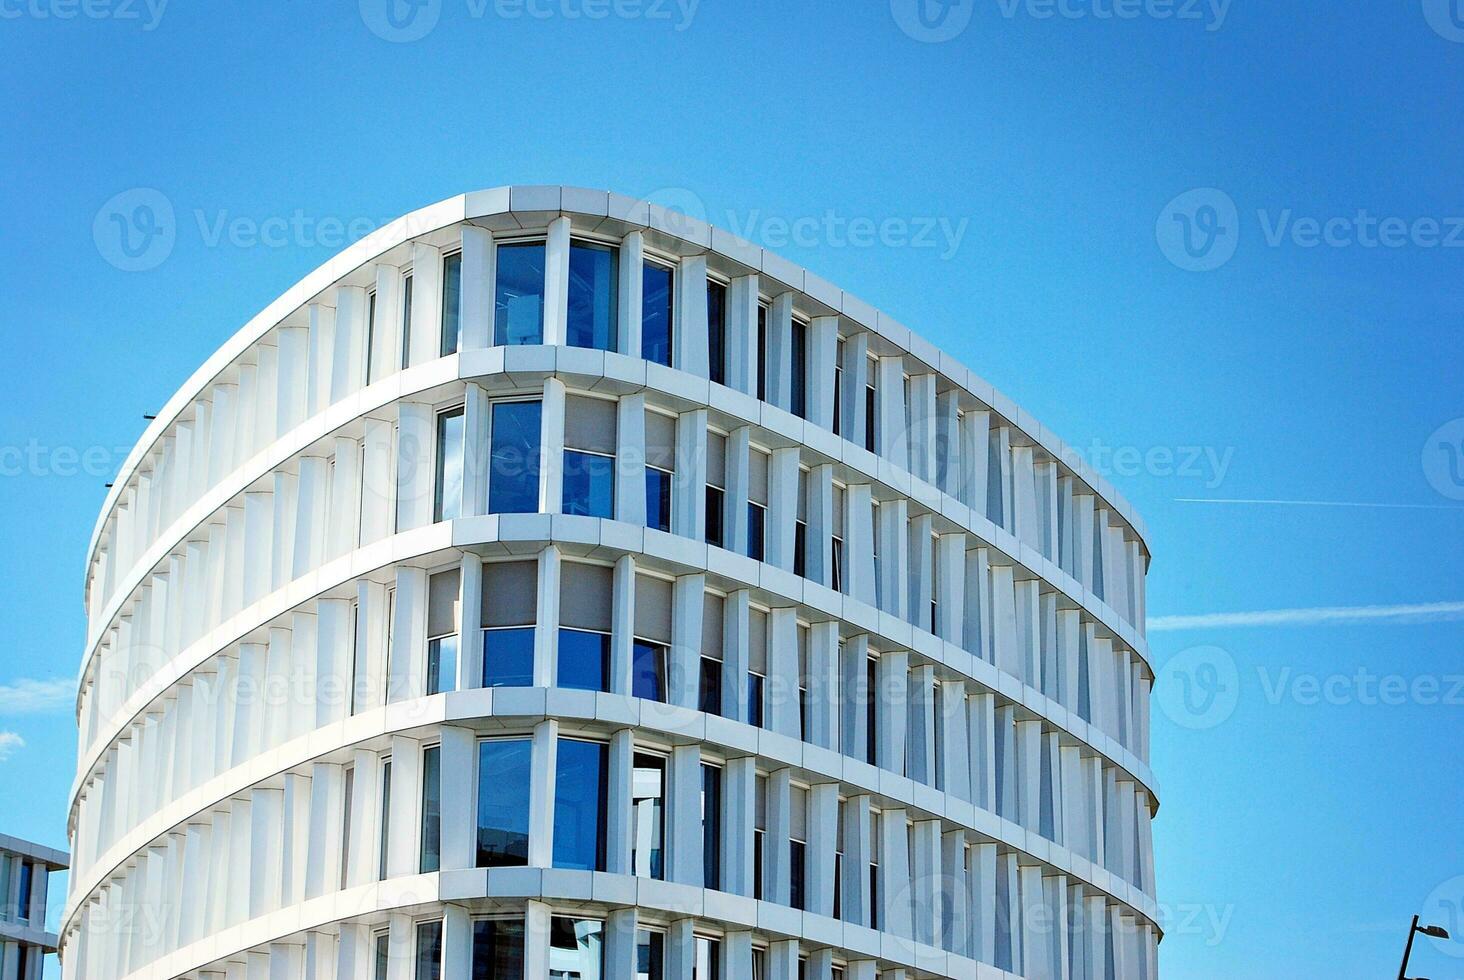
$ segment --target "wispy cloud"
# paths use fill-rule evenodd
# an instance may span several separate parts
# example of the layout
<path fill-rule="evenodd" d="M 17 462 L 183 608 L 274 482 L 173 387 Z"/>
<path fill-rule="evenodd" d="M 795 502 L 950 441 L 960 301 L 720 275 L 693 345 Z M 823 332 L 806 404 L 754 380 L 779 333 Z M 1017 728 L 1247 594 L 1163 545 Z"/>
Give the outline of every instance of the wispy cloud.
<path fill-rule="evenodd" d="M 0 731 L 0 762 L 4 762 L 17 751 L 25 747 L 25 742 L 19 734 L 9 731 Z"/>
<path fill-rule="evenodd" d="M 1236 498 L 1176 498 L 1176 502 L 1223 505 L 1283 506 L 1379 509 L 1432 510 L 1464 510 L 1464 505 L 1456 504 L 1369 502 L 1367 501 L 1340 501 L 1288 499 Z"/>
<path fill-rule="evenodd" d="M 1259 611 L 1160 616 L 1149 618 L 1148 627 L 1150 631 L 1172 631 L 1213 628 L 1232 628 L 1280 626 L 1336 625 L 1364 622 L 1395 624 L 1438 622 L 1464 618 L 1464 602 L 1437 602 L 1420 604 L 1298 608 Z"/>
<path fill-rule="evenodd" d="M 69 707 L 74 703 L 76 692 L 74 679 L 62 678 L 43 680 L 23 678 L 0 686 L 0 715 L 43 713 Z"/>

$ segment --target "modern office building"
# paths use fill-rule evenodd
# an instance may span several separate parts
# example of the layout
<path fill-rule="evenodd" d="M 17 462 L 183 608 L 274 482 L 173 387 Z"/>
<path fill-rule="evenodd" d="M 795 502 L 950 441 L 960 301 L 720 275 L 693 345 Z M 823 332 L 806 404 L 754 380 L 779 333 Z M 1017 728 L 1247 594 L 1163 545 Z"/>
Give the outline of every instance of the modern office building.
<path fill-rule="evenodd" d="M 966 367 L 872 306 L 762 248 L 643 201 L 567 187 L 512 187 L 462 195 L 405 216 L 335 256 L 244 326 L 166 403 L 124 464 L 95 526 L 85 590 L 90 625 L 78 704 L 80 758 L 69 821 L 76 862 L 60 943 L 66 978 L 454 980 L 1034 978 L 1154 980 L 1159 932 L 1150 830 L 1158 793 L 1148 764 L 1150 669 L 1144 632 L 1145 530 L 1129 505 L 1067 445 Z"/>
<path fill-rule="evenodd" d="M 0 980 L 41 980 L 45 955 L 57 951 L 58 937 L 46 929 L 50 872 L 67 870 L 69 862 L 66 853 L 0 833 Z"/>

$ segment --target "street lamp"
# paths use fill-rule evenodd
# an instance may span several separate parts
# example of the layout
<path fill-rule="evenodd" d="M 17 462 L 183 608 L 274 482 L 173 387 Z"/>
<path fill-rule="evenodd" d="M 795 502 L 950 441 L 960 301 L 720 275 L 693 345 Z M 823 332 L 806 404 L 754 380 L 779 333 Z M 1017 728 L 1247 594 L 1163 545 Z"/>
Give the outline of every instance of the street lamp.
<path fill-rule="evenodd" d="M 1450 938 L 1449 933 L 1441 927 L 1432 925 L 1420 926 L 1418 916 L 1414 914 L 1405 948 L 1405 952 L 1398 976 L 1398 980 L 1407 980 L 1406 974 L 1415 934 L 1422 934 L 1431 938 L 1442 939 L 1446 940 Z"/>

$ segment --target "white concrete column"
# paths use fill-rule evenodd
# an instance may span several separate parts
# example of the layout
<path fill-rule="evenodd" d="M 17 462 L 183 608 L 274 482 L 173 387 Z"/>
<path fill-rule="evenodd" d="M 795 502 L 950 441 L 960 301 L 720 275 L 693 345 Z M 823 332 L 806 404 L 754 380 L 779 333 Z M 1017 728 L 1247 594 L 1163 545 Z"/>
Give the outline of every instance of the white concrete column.
<path fill-rule="evenodd" d="M 845 801 L 843 817 L 844 851 L 844 872 L 842 881 L 841 910 L 844 921 L 861 926 L 871 926 L 871 901 L 870 878 L 868 872 L 875 840 L 870 795 L 853 796 Z"/>
<path fill-rule="evenodd" d="M 959 680 L 947 680 L 940 684 L 938 702 L 939 712 L 937 723 L 940 727 L 940 740 L 941 752 L 937 762 L 939 769 L 939 784 L 944 791 L 960 800 L 972 801 L 969 747 L 967 691 L 965 683 Z"/>
<path fill-rule="evenodd" d="M 806 518 L 807 524 L 805 566 L 806 577 L 817 584 L 832 588 L 834 581 L 834 570 L 832 562 L 832 544 L 834 524 L 833 464 L 812 467 L 806 479 Z"/>
<path fill-rule="evenodd" d="M 545 281 L 543 327 L 544 335 L 543 342 L 547 345 L 565 345 L 567 337 L 569 262 L 571 239 L 571 222 L 568 216 L 561 216 L 549 222 L 545 253 Z"/>
<path fill-rule="evenodd" d="M 343 880 L 342 863 L 346 855 L 347 835 L 350 830 L 342 825 L 345 808 L 343 768 L 329 763 L 315 763 L 311 768 L 309 811 L 309 842 L 303 896 L 307 898 L 315 898 L 339 887 Z M 356 776 L 352 775 L 353 791 Z"/>
<path fill-rule="evenodd" d="M 881 356 L 877 363 L 878 375 L 876 397 L 876 410 L 879 416 L 877 428 L 878 440 L 877 446 L 878 454 L 903 469 L 909 469 L 909 443 L 906 418 L 904 364 L 903 355 Z"/>
<path fill-rule="evenodd" d="M 908 506 L 904 497 L 881 502 L 879 510 L 878 544 L 881 610 L 902 620 L 909 621 L 908 609 L 910 568 L 908 522 Z"/>
<path fill-rule="evenodd" d="M 809 632 L 806 667 L 808 691 L 808 739 L 812 744 L 835 751 L 839 750 L 837 731 L 839 722 L 838 708 L 841 701 L 839 679 L 839 624 L 836 620 L 813 624 Z"/>
<path fill-rule="evenodd" d="M 636 358 L 640 356 L 642 344 L 644 239 L 644 232 L 637 230 L 628 233 L 621 241 L 618 263 L 618 291 L 619 299 L 617 341 L 617 349 L 620 353 Z"/>
<path fill-rule="evenodd" d="M 432 522 L 433 512 L 435 471 L 434 460 L 436 435 L 435 430 L 436 419 L 430 405 L 403 401 L 399 406 L 397 450 L 397 496 L 396 529 L 400 531 L 426 526 Z M 340 481 L 342 461 L 339 440 L 336 462 L 336 481 Z"/>
<path fill-rule="evenodd" d="M 538 570 L 537 622 L 535 627 L 533 675 L 534 687 L 553 687 L 557 655 L 557 637 L 559 617 L 561 570 L 561 554 L 557 546 L 551 545 L 539 553 Z"/>
<path fill-rule="evenodd" d="M 708 412 L 706 408 L 679 414 L 676 425 L 676 471 L 673 482 L 672 532 L 699 542 L 706 538 L 707 435 Z M 705 321 L 705 298 L 703 294 L 702 315 Z"/>
<path fill-rule="evenodd" d="M 768 347 L 766 354 L 766 394 L 768 403 L 786 411 L 791 409 L 792 369 L 792 322 L 794 293 L 784 292 L 774 297 L 766 318 L 766 339 Z"/>
<path fill-rule="evenodd" d="M 443 909 L 442 964 L 442 977 L 447 978 L 461 977 L 466 978 L 472 976 L 473 942 L 473 922 L 466 907 L 448 903 Z"/>
<path fill-rule="evenodd" d="M 696 710 L 699 704 L 700 656 L 702 637 L 702 623 L 705 607 L 706 575 L 686 575 L 677 578 L 673 586 L 672 641 L 669 659 L 668 704 Z"/>
<path fill-rule="evenodd" d="M 721 845 L 722 861 L 722 890 L 742 896 L 753 896 L 755 851 L 753 847 L 756 793 L 756 758 L 751 755 L 727 760 L 723 768 L 723 812 Z"/>
<path fill-rule="evenodd" d="M 445 724 L 440 731 L 440 763 L 443 776 L 440 789 L 441 813 L 440 868 L 445 871 L 473 868 L 476 864 L 476 811 L 477 781 L 471 777 L 476 770 L 477 738 L 473 729 Z"/>
<path fill-rule="evenodd" d="M 968 712 L 969 747 L 971 768 L 972 802 L 977 806 L 990 812 L 996 812 L 995 707 L 995 695 L 977 691 L 970 694 L 967 700 Z"/>
<path fill-rule="evenodd" d="M 870 735 L 867 706 L 874 694 L 869 687 L 867 670 L 868 656 L 868 636 L 863 634 L 844 640 L 838 652 L 840 727 L 840 749 L 844 754 L 861 762 L 866 761 Z"/>
<path fill-rule="evenodd" d="M 843 438 L 862 450 L 866 445 L 867 426 L 873 422 L 865 417 L 866 391 L 869 383 L 868 332 L 860 330 L 848 337 L 844 344 L 844 361 L 842 373 L 843 390 L 841 394 L 841 407 L 842 417 L 840 427 Z"/>
<path fill-rule="evenodd" d="M 332 352 L 330 399 L 332 405 L 358 390 L 363 385 L 366 353 L 365 346 L 367 329 L 368 301 L 367 290 L 360 286 L 340 286 L 337 290 L 337 315 L 335 341 Z M 277 368 L 277 373 L 287 372 L 281 361 L 281 368 Z"/>
<path fill-rule="evenodd" d="M 434 246 L 418 241 L 412 244 L 412 271 L 411 334 L 409 339 L 408 366 L 416 366 L 438 358 L 441 352 L 442 281 L 443 253 Z"/>
<path fill-rule="evenodd" d="M 970 956 L 985 964 L 996 965 L 997 873 L 997 845 L 993 843 L 974 843 L 968 848 L 966 877 L 970 923 Z"/>
<path fill-rule="evenodd" d="M 946 641 L 961 646 L 965 640 L 966 554 L 967 536 L 959 531 L 939 535 L 935 542 L 936 634 Z"/>
<path fill-rule="evenodd" d="M 279 790 L 256 787 L 250 790 L 250 848 L 252 853 L 269 859 L 250 861 L 248 876 L 248 915 L 252 919 L 281 907 L 282 868 L 279 859 L 283 847 L 282 820 L 283 793 Z"/>
<path fill-rule="evenodd" d="M 797 611 L 792 607 L 770 609 L 768 620 L 769 642 L 768 660 L 767 697 L 769 708 L 768 719 L 771 730 L 796 740 L 801 740 L 800 667 L 798 654 Z"/>
<path fill-rule="evenodd" d="M 799 467 L 800 449 L 794 447 L 774 450 L 770 455 L 768 511 L 766 521 L 766 562 L 791 573 L 794 566 L 799 485 Z"/>
<path fill-rule="evenodd" d="M 808 349 L 807 353 L 808 377 L 806 381 L 808 421 L 830 431 L 834 429 L 834 395 L 838 349 L 838 316 L 815 317 L 811 320 L 807 335 Z M 842 431 L 849 431 L 841 425 Z"/>
<path fill-rule="evenodd" d="M 467 223 L 462 228 L 460 315 L 460 350 L 481 349 L 491 345 L 494 332 L 496 249 L 491 230 Z M 378 286 L 378 316 L 381 312 L 380 291 Z"/>
<path fill-rule="evenodd" d="M 880 816 L 878 831 L 880 836 L 879 893 L 881 905 L 880 923 L 882 931 L 906 938 L 914 938 L 911 896 L 912 885 L 909 866 L 909 843 L 907 817 L 905 809 L 886 809 Z"/>
<path fill-rule="evenodd" d="M 917 478 L 933 484 L 936 480 L 936 374 L 921 374 L 910 377 L 909 392 L 910 469 Z"/>
<path fill-rule="evenodd" d="M 838 809 L 838 783 L 813 784 L 808 793 L 807 824 L 810 830 L 806 850 L 807 863 L 806 888 L 807 911 L 813 914 L 832 917 L 834 904 Z M 846 866 L 845 875 L 853 873 Z"/>
<path fill-rule="evenodd" d="M 749 533 L 748 510 L 750 487 L 749 466 L 751 429 L 747 425 L 733 430 L 727 437 L 726 486 L 725 491 L 728 519 L 724 530 L 728 549 L 743 555 L 747 554 Z"/>
<path fill-rule="evenodd" d="M 700 887 L 703 883 L 703 850 L 701 826 L 701 800 L 702 780 L 700 747 L 694 744 L 673 747 L 668 770 L 670 789 L 669 811 L 666 821 L 668 856 L 668 879 L 676 883 Z"/>
<path fill-rule="evenodd" d="M 876 662 L 877 705 L 876 718 L 876 763 L 880 768 L 902 775 L 906 774 L 906 744 L 908 728 L 909 692 L 909 654 L 903 651 L 883 652 Z"/>
<path fill-rule="evenodd" d="M 1017 781 L 1018 822 L 1028 831 L 1036 834 L 1040 825 L 1040 774 L 1042 743 L 1042 726 L 1040 721 L 1018 720 L 1015 725 L 1015 758 Z"/>
<path fill-rule="evenodd" d="M 387 700 L 393 702 L 423 696 L 426 691 L 426 624 L 428 591 L 427 572 L 421 568 L 398 566 L 396 573 L 396 585 L 392 619 Z"/>
<path fill-rule="evenodd" d="M 965 956 L 970 956 L 971 926 L 969 912 L 969 894 L 966 877 L 967 861 L 965 830 L 952 830 L 941 836 L 941 878 L 940 898 L 941 904 L 938 925 L 943 947 L 949 951 Z"/>
<path fill-rule="evenodd" d="M 770 943 L 766 952 L 766 958 L 768 973 L 768 980 L 799 980 L 799 942 L 795 940 L 783 940 Z"/>
<path fill-rule="evenodd" d="M 913 779 L 931 786 L 936 784 L 936 754 L 935 750 L 936 712 L 935 693 L 936 689 L 935 668 L 929 664 L 921 664 L 910 671 L 909 699 L 910 703 L 910 738 L 908 751 L 909 767 L 908 775 Z"/>
<path fill-rule="evenodd" d="M 941 882 L 942 848 L 941 824 L 939 820 L 920 820 L 911 824 L 912 884 L 912 900 L 916 940 L 936 947 L 944 945 L 941 930 Z"/>
<path fill-rule="evenodd" d="M 419 874 L 420 862 L 419 848 L 422 770 L 420 744 L 418 740 L 399 735 L 392 738 L 392 760 L 390 809 L 388 817 L 390 831 L 387 837 L 387 877 Z"/>
<path fill-rule="evenodd" d="M 376 328 L 373 334 L 371 358 L 371 381 L 378 381 L 397 373 L 403 362 L 402 344 L 403 304 L 403 277 L 401 268 L 379 262 L 375 268 L 376 306 Z"/>
<path fill-rule="evenodd" d="M 616 561 L 612 575 L 611 669 L 610 692 L 630 697 L 633 687 L 633 657 L 635 610 L 636 562 L 634 555 L 623 555 Z"/>
<path fill-rule="evenodd" d="M 933 632 L 932 611 L 934 565 L 933 515 L 925 513 L 911 518 L 909 522 L 909 568 L 907 578 L 909 593 L 908 620 L 919 629 Z"/>
<path fill-rule="evenodd" d="M 723 715 L 731 720 L 745 722 L 749 719 L 748 676 L 750 665 L 750 650 L 749 627 L 751 593 L 747 590 L 739 590 L 728 594 L 724 602 L 724 615 L 722 695 L 721 702 Z"/>
<path fill-rule="evenodd" d="M 833 980 L 833 953 L 832 949 L 825 948 L 813 951 L 807 958 L 806 969 L 803 975 L 804 980 Z"/>
<path fill-rule="evenodd" d="M 847 486 L 845 492 L 845 561 L 846 565 L 845 586 L 847 594 L 854 599 L 872 606 L 876 601 L 875 566 L 875 530 L 873 524 L 872 487 L 866 484 Z"/>
<path fill-rule="evenodd" d="M 567 393 L 564 383 L 556 377 L 549 377 L 545 382 L 541 406 L 541 430 L 542 448 L 540 494 L 540 513 L 557 514 L 562 511 L 563 489 L 565 420 Z"/>
<path fill-rule="evenodd" d="M 708 355 L 707 281 L 707 256 L 703 254 L 680 259 L 677 287 L 678 302 L 677 329 L 674 348 L 674 367 L 702 378 L 709 378 Z"/>
<path fill-rule="evenodd" d="M 645 397 L 643 392 L 620 397 L 617 406 L 617 455 L 615 473 L 615 519 L 640 527 L 646 525 L 645 456 Z"/>
<path fill-rule="evenodd" d="M 549 718 L 535 725 L 532 736 L 528 862 L 529 867 L 546 868 L 552 866 L 553 846 L 553 822 L 557 760 L 558 721 Z"/>
<path fill-rule="evenodd" d="M 759 300 L 759 275 L 755 274 L 732 279 L 728 287 L 726 316 L 727 330 L 727 383 L 729 387 L 748 395 L 756 396 L 756 381 L 760 356 L 757 327 Z"/>
<path fill-rule="evenodd" d="M 786 906 L 790 903 L 791 809 L 791 769 L 783 768 L 774 771 L 768 775 L 765 786 L 766 819 L 763 879 L 763 900 Z"/>
<path fill-rule="evenodd" d="M 461 565 L 459 605 L 459 652 L 457 666 L 456 689 L 462 691 L 472 690 L 482 686 L 482 665 L 484 650 L 484 641 L 481 621 L 483 576 L 481 557 L 471 552 L 464 552 Z"/>
<path fill-rule="evenodd" d="M 462 492 L 460 513 L 464 518 L 486 514 L 490 458 L 489 437 L 491 402 L 487 391 L 479 385 L 469 382 L 465 387 L 463 438 Z"/>
<path fill-rule="evenodd" d="M 720 976 L 728 978 L 753 977 L 752 939 L 754 934 L 749 931 L 737 931 L 724 934 L 722 942 Z"/>
<path fill-rule="evenodd" d="M 633 817 L 634 729 L 622 729 L 610 734 L 608 757 L 606 841 L 606 872 L 613 874 L 632 874 Z"/>
<path fill-rule="evenodd" d="M 636 908 L 613 909 L 607 916 L 605 942 L 605 980 L 638 980 L 637 943 L 638 924 Z"/>

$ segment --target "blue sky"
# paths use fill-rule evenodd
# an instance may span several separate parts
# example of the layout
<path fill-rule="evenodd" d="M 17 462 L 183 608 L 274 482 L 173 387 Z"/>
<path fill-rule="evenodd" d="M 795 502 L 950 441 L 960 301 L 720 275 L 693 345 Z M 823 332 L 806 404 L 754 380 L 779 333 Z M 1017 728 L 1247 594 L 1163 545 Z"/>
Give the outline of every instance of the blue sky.
<path fill-rule="evenodd" d="M 1096 461 L 1148 518 L 1155 554 L 1149 583 L 1153 654 L 1162 671 L 1153 738 L 1164 803 L 1155 829 L 1161 902 L 1172 912 L 1161 964 L 1167 979 L 1392 976 L 1411 913 L 1459 914 L 1464 852 L 1458 831 L 1461 613 L 1456 605 L 1402 615 L 1395 607 L 1459 602 L 1464 495 L 1444 448 L 1464 441 L 1460 316 L 1464 303 L 1460 109 L 1464 13 L 1449 0 L 1365 0 L 1335 5 L 1249 0 L 983 0 L 919 20 L 904 0 L 835 4 L 557 0 L 503 0 L 431 0 L 399 29 L 374 0 L 289 4 L 96 2 L 84 13 L 61 0 L 3 0 L 0 4 L 0 160 L 6 173 L 0 271 L 10 368 L 0 395 L 0 631 L 0 830 L 60 845 L 75 745 L 64 691 L 81 654 L 83 553 L 113 467 L 177 385 L 248 317 L 365 227 L 463 190 L 515 182 L 577 184 L 661 197 L 765 243 L 897 316 L 964 360 Z M 107 235 L 111 212 L 160 199 L 173 213 L 171 247 L 130 262 Z M 1436 978 L 1464 975 L 1464 944 L 1422 945 L 1412 972 Z M 1289 609 L 1314 611 L 1248 619 L 1229 614 Z M 851 220 L 876 229 L 872 242 L 848 233 Z"/>

